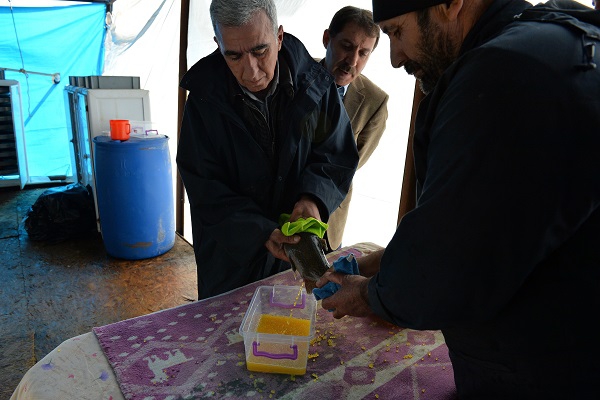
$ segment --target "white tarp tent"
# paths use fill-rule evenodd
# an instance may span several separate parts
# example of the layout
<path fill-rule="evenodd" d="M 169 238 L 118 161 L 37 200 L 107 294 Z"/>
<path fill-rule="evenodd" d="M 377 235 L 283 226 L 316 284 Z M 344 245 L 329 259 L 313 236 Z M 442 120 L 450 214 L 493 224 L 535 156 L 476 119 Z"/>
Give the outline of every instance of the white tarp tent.
<path fill-rule="evenodd" d="M 173 0 L 118 0 L 113 4 L 112 23 L 106 45 L 106 61 L 104 75 L 133 75 L 141 77 L 142 88 L 150 90 L 153 122 L 157 123 L 161 131 L 174 139 L 170 143 L 174 163 L 176 146 L 176 138 L 179 37 L 180 2 Z M 368 240 L 384 246 L 395 232 L 403 173 L 405 153 L 413 99 L 414 79 L 401 70 L 396 70 L 391 67 L 389 59 L 389 40 L 383 35 L 364 72 L 371 79 L 390 94 L 389 107 L 390 113 L 386 131 L 377 149 L 367 164 L 355 174 L 354 190 L 344 242 L 349 244 Z M 350 5 L 370 9 L 371 0 L 345 1 L 334 0 L 325 2 L 316 0 L 276 0 L 280 24 L 289 32 L 301 39 L 313 57 L 324 57 L 325 51 L 322 42 L 322 35 L 334 13 L 343 6 Z M 209 12 L 210 0 L 195 0 L 190 2 L 188 35 L 187 66 L 191 67 L 197 60 L 213 51 L 216 47 Z M 185 236 L 191 242 L 191 228 L 186 217 Z"/>
<path fill-rule="evenodd" d="M 397 218 L 414 89 L 414 79 L 401 70 L 392 69 L 389 58 L 389 39 L 382 34 L 379 45 L 371 57 L 363 73 L 390 94 L 388 106 L 390 112 L 386 129 L 378 147 L 367 164 L 354 175 L 354 191 L 344 237 L 344 243 L 353 243 L 369 241 L 385 246 L 395 231 Z M 371 0 L 340 1 L 336 0 L 325 1 L 313 0 L 277 0 L 279 23 L 284 29 L 300 39 L 313 57 L 321 58 L 326 54 L 322 42 L 322 36 L 335 12 L 343 6 L 350 5 L 367 9 L 371 8 Z M 190 67 L 197 59 L 212 52 L 216 47 L 209 13 L 210 0 L 194 0 L 190 4 L 189 40 L 187 54 Z"/>
<path fill-rule="evenodd" d="M 181 20 L 182 4 L 189 13 L 187 60 L 187 67 L 214 50 L 213 32 L 208 11 L 210 0 L 179 1 L 175 0 L 117 0 L 112 3 L 112 16 L 106 20 L 109 24 L 105 43 L 106 51 L 103 75 L 140 76 L 141 88 L 150 91 L 152 121 L 158 125 L 161 133 L 169 136 L 173 165 L 175 161 L 178 112 L 178 94 Z M 385 246 L 395 231 L 414 91 L 414 79 L 401 70 L 396 70 L 391 67 L 389 59 L 389 41 L 383 34 L 380 43 L 363 72 L 390 94 L 387 128 L 379 146 L 367 164 L 355 174 L 354 193 L 343 243 L 370 241 Z M 346 5 L 371 9 L 371 0 L 342 1 L 338 0 L 276 0 L 280 23 L 286 30 L 301 39 L 313 57 L 323 57 L 325 51 L 322 44 L 322 34 L 336 10 Z M 39 6 L 54 3 L 75 3 L 62 0 L 0 0 L 0 6 Z M 185 237 L 191 240 L 191 229 L 188 223 L 184 228 Z M 589 6 L 591 1 L 577 0 Z"/>

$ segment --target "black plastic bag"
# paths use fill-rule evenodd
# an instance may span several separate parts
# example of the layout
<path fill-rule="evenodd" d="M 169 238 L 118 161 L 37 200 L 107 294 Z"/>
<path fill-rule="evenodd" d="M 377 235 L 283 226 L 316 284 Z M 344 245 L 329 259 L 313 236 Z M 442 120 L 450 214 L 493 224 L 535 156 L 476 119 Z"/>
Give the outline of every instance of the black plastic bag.
<path fill-rule="evenodd" d="M 48 189 L 42 193 L 28 211 L 24 221 L 24 225 L 30 239 L 34 241 L 44 241 L 52 243 L 56 243 L 96 232 L 96 216 L 93 195 L 89 189 L 78 183 L 74 183 L 66 186 Z"/>

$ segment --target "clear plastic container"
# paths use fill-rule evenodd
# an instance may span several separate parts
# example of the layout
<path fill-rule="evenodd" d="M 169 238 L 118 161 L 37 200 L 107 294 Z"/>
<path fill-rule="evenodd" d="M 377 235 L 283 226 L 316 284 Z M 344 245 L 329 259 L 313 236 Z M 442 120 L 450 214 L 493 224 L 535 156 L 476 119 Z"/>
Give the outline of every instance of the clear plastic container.
<path fill-rule="evenodd" d="M 257 288 L 240 326 L 240 333 L 244 339 L 247 369 L 251 371 L 297 375 L 302 375 L 306 373 L 309 344 L 315 333 L 316 301 L 313 295 L 308 295 L 303 287 L 293 286 L 277 286 L 261 286 Z"/>
<path fill-rule="evenodd" d="M 130 120 L 131 130 L 131 136 L 135 137 L 144 138 L 154 138 L 159 136 L 159 132 L 157 124 L 150 121 L 138 121 Z"/>

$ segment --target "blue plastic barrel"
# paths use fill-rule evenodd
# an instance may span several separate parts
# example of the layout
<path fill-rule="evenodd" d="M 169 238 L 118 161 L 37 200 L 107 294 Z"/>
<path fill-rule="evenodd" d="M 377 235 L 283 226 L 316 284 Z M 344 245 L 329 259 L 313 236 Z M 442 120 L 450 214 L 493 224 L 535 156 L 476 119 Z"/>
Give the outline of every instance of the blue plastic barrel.
<path fill-rule="evenodd" d="M 167 135 L 150 138 L 131 137 L 128 141 L 113 141 L 109 136 L 98 136 L 94 138 L 94 159 L 96 192 L 102 237 L 107 253 L 113 257 L 134 260 L 154 257 L 166 253 L 175 245 L 175 227 L 172 170 Z"/>

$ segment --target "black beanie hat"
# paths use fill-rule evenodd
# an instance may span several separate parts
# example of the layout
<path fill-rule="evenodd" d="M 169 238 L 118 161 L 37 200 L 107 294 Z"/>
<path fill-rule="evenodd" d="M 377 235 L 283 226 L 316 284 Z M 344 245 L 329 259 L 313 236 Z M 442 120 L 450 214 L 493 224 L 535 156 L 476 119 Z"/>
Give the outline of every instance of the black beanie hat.
<path fill-rule="evenodd" d="M 386 20 L 414 11 L 427 8 L 436 5 L 447 2 L 447 0 L 372 0 L 373 18 L 376 23 L 382 21 Z"/>

